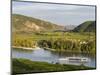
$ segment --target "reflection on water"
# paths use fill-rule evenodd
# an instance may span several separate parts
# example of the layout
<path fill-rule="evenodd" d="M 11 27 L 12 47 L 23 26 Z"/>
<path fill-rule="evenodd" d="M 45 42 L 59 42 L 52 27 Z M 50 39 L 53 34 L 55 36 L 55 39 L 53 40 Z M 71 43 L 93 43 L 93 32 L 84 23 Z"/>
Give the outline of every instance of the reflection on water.
<path fill-rule="evenodd" d="M 30 50 L 26 50 L 13 48 L 12 51 L 12 57 L 15 58 L 25 58 L 35 61 L 43 61 L 51 63 L 55 63 L 59 61 L 58 60 L 59 58 L 63 58 L 67 57 L 76 56 L 81 57 L 79 56 L 84 57 L 86 57 L 90 59 L 91 61 L 87 63 L 84 64 L 84 65 L 92 67 L 95 67 L 95 57 L 93 57 L 90 55 L 85 53 L 85 54 L 76 53 L 72 54 L 74 53 L 70 53 L 66 52 L 68 53 L 64 52 L 58 52 L 50 51 L 42 49 Z M 82 63 L 76 62 L 66 62 L 66 64 L 72 64 L 79 65 Z"/>
<path fill-rule="evenodd" d="M 94 55 L 93 54 L 85 53 L 79 53 L 75 52 L 77 53 L 65 52 L 57 51 L 59 52 L 55 51 L 51 51 L 52 54 L 57 55 L 61 57 L 72 56 L 79 56 L 83 57 L 94 58 Z"/>

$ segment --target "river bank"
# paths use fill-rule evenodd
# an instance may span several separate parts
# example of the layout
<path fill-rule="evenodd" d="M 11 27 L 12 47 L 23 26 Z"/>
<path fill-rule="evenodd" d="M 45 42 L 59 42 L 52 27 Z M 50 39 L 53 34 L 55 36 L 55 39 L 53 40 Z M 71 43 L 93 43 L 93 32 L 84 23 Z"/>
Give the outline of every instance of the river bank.
<path fill-rule="evenodd" d="M 28 50 L 32 50 L 41 49 L 38 47 L 33 47 L 35 48 L 30 47 L 26 47 L 16 46 L 12 46 L 12 48 L 15 48 Z"/>
<path fill-rule="evenodd" d="M 59 50 L 50 48 L 44 47 L 43 48 L 39 47 L 33 47 L 35 48 L 30 47 L 26 47 L 16 46 L 12 46 L 12 48 L 14 48 L 26 50 L 34 50 L 43 49 L 55 52 L 60 52 L 73 53 L 80 53 L 80 54 L 83 52 L 79 51 L 73 51 L 73 52 L 69 50 Z M 92 53 L 88 52 L 90 53 L 84 52 L 83 53 L 90 54 L 94 56 L 95 56 L 95 53 Z"/>
<path fill-rule="evenodd" d="M 50 48 L 44 47 L 42 48 L 46 50 L 54 51 L 57 52 L 55 51 L 60 52 L 67 52 L 78 53 L 83 53 L 80 51 L 73 51 L 73 52 L 69 50 L 59 50 Z M 86 53 L 88 52 L 83 52 Z M 91 54 L 93 53 L 88 53 Z"/>
<path fill-rule="evenodd" d="M 44 47 L 42 48 L 49 51 L 57 52 L 70 53 L 75 53 L 84 54 L 88 54 L 94 57 L 95 57 L 95 54 L 97 53 L 87 52 L 76 51 L 64 50 L 59 50 L 50 48 Z"/>
<path fill-rule="evenodd" d="M 62 64 L 64 65 L 60 64 L 52 64 L 45 62 L 32 61 L 27 59 L 18 59 L 14 58 L 13 60 L 12 58 L 13 68 L 13 74 L 17 74 L 30 73 L 34 73 L 47 72 L 54 72 L 67 71 L 83 70 L 91 70 L 96 68 L 89 67 L 82 65 L 76 66 L 78 65 L 74 65 Z"/>

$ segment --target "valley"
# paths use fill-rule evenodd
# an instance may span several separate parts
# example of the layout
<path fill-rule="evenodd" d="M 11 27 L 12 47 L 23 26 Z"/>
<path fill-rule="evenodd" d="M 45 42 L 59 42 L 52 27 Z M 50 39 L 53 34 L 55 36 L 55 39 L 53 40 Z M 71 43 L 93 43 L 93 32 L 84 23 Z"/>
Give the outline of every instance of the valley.
<path fill-rule="evenodd" d="M 81 70 L 94 69 L 95 69 L 96 65 L 95 61 L 96 61 L 96 22 L 94 21 L 88 21 L 84 22 L 79 25 L 75 26 L 71 25 L 72 26 L 65 26 L 54 24 L 50 22 L 26 16 L 17 14 L 12 14 L 12 56 L 13 70 L 13 74 L 22 73 L 31 73 L 44 72 L 63 71 Z M 63 58 L 68 57 L 85 57 L 91 60 L 91 61 L 86 63 L 72 62 L 72 64 L 69 63 L 71 62 L 66 62 L 65 64 L 61 64 L 56 60 L 58 60 L 63 57 Z M 41 68 L 41 66 L 43 67 L 45 68 Z"/>

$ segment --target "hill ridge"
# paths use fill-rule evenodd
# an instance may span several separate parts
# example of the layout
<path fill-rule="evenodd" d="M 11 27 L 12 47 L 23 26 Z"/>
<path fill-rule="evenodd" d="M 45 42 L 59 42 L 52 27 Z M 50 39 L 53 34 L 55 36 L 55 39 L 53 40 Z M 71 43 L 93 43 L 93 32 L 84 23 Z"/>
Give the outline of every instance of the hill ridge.
<path fill-rule="evenodd" d="M 95 32 L 96 30 L 96 21 L 86 21 L 84 22 L 73 29 L 74 32 Z"/>
<path fill-rule="evenodd" d="M 63 26 L 58 25 L 50 22 L 39 19 L 31 17 L 30 17 L 23 15 L 17 14 L 13 14 L 12 17 L 12 25 L 14 29 L 12 30 L 15 31 L 21 31 L 28 32 L 26 31 L 33 32 L 38 31 L 36 32 L 41 31 L 45 31 L 48 30 L 46 31 L 50 30 L 48 31 L 57 30 L 63 29 Z"/>

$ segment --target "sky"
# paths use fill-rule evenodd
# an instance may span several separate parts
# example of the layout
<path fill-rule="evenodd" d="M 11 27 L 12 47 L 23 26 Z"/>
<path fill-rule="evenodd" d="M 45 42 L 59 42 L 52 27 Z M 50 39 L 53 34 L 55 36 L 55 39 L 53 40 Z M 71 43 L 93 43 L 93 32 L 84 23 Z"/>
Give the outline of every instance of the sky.
<path fill-rule="evenodd" d="M 19 2 L 13 1 L 12 4 L 12 13 L 15 14 L 20 14 L 36 18 L 51 22 L 56 24 L 65 26 L 68 25 L 78 25 L 88 20 L 88 21 L 91 20 L 95 20 L 95 6 L 85 6 L 75 5 L 71 5 L 65 4 L 67 5 L 59 4 L 52 4 L 42 3 L 26 2 Z"/>

